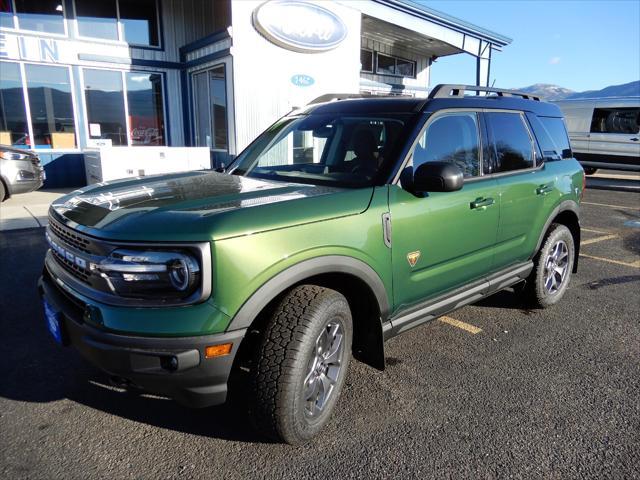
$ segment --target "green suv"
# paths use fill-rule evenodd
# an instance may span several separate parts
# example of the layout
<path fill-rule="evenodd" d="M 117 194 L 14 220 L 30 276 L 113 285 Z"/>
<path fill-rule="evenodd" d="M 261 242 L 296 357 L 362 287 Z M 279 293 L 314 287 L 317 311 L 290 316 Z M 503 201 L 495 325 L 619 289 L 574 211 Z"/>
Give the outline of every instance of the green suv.
<path fill-rule="evenodd" d="M 71 193 L 51 205 L 46 236 L 49 246 L 39 287 L 50 332 L 60 344 L 71 345 L 122 385 L 167 396 L 187 405 L 201 407 L 231 401 L 244 403 L 257 427 L 268 435 L 297 445 L 311 439 L 326 424 L 341 392 L 351 356 L 379 369 L 385 368 L 384 340 L 511 286 L 539 308 L 553 305 L 562 298 L 577 264 L 580 241 L 579 205 L 584 185 L 584 172 L 572 155 L 560 109 L 526 94 L 494 89 L 446 85 L 436 87 L 428 98 L 327 96 L 278 120 L 246 148 L 224 172 L 200 171 L 104 183 Z"/>

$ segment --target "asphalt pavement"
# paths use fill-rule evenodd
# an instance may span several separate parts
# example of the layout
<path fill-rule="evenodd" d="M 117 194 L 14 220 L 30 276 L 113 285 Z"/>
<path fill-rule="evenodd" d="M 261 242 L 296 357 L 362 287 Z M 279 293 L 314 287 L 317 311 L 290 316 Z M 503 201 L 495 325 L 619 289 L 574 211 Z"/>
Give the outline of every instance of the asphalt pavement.
<path fill-rule="evenodd" d="M 387 342 L 387 370 L 381 373 L 354 361 L 333 421 L 316 441 L 300 448 L 270 442 L 253 432 L 242 411 L 226 406 L 191 411 L 161 397 L 131 394 L 108 385 L 107 377 L 81 359 L 73 349 L 57 347 L 47 332 L 35 286 L 46 247 L 42 228 L 0 232 L 0 477 L 8 479 L 27 478 L 286 478 L 297 479 L 316 478 L 640 478 L 640 193 L 610 189 L 587 189 L 584 203 L 582 252 L 579 273 L 573 277 L 563 302 L 545 311 L 524 309 L 513 292 L 506 291 Z"/>

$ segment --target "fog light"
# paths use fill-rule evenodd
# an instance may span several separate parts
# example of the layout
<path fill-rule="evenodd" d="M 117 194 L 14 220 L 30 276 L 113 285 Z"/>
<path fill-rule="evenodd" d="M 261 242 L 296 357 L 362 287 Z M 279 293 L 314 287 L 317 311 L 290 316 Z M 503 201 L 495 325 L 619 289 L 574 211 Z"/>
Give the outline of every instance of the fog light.
<path fill-rule="evenodd" d="M 205 357 L 207 359 L 216 357 L 223 356 L 230 354 L 233 344 L 231 343 L 222 344 L 209 346 L 205 347 Z"/>

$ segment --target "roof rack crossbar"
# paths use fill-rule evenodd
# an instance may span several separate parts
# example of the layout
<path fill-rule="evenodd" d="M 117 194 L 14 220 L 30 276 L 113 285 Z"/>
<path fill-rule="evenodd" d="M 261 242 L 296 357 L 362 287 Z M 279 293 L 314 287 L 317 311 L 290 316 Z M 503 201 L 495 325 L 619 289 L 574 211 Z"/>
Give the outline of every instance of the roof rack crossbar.
<path fill-rule="evenodd" d="M 493 93 L 500 97 L 506 96 L 515 97 L 519 97 L 530 100 L 540 101 L 540 97 L 529 93 L 512 90 L 489 87 L 466 85 L 444 84 L 439 84 L 432 89 L 429 95 L 428 99 L 459 97 L 464 97 L 466 91 L 469 91 Z"/>
<path fill-rule="evenodd" d="M 311 105 L 315 104 L 341 100 L 347 99 L 362 98 L 368 98 L 373 96 L 371 94 L 363 93 L 327 93 L 329 94 L 324 94 L 314 99 L 306 105 Z"/>

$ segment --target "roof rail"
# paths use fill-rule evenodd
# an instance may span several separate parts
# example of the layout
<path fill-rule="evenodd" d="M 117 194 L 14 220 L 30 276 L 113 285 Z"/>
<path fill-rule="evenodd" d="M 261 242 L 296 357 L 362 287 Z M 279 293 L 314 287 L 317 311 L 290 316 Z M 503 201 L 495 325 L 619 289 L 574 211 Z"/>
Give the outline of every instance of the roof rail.
<path fill-rule="evenodd" d="M 329 93 L 320 96 L 314 99 L 306 105 L 309 105 L 347 99 L 362 98 L 368 98 L 374 95 L 363 93 Z"/>
<path fill-rule="evenodd" d="M 517 96 L 529 100 L 540 101 L 540 96 L 529 94 L 529 93 L 497 88 L 467 85 L 439 84 L 433 88 L 429 95 L 428 99 L 440 98 L 463 97 L 465 96 L 465 91 L 469 91 L 493 93 L 500 97 L 505 96 Z"/>

